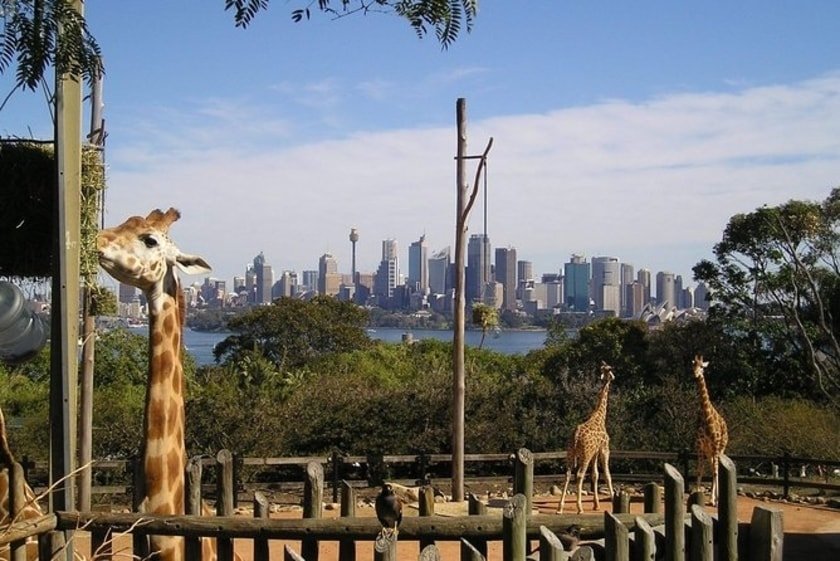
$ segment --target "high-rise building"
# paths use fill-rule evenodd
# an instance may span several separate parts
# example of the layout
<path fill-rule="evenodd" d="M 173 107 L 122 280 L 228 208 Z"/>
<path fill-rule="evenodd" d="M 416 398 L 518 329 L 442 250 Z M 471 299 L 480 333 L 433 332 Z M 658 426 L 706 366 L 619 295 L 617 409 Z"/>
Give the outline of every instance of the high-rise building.
<path fill-rule="evenodd" d="M 338 271 L 337 261 L 332 254 L 326 253 L 319 258 L 318 285 L 318 293 L 322 295 L 335 296 L 339 293 L 341 282 L 341 275 Z"/>
<path fill-rule="evenodd" d="M 551 309 L 564 303 L 563 290 L 563 276 L 558 273 L 547 273 L 542 275 L 541 284 L 543 285 L 545 308 Z"/>
<path fill-rule="evenodd" d="M 590 300 L 589 288 L 590 282 L 590 265 L 582 255 L 573 254 L 569 262 L 564 265 L 564 296 L 566 306 L 571 310 L 577 312 L 588 312 Z"/>
<path fill-rule="evenodd" d="M 676 275 L 674 282 L 674 288 L 675 300 L 674 305 L 679 309 L 686 309 L 687 307 L 684 296 L 683 283 L 683 279 L 681 275 Z"/>
<path fill-rule="evenodd" d="M 632 283 L 625 286 L 625 290 L 626 294 L 625 299 L 626 304 L 625 313 L 625 317 L 638 317 L 640 314 L 642 309 L 645 305 L 644 296 L 645 287 L 638 281 L 633 281 Z"/>
<path fill-rule="evenodd" d="M 467 259 L 465 295 L 467 303 L 482 300 L 486 284 L 491 281 L 491 260 L 490 253 L 491 249 L 489 237 L 484 234 L 472 234 L 469 239 L 467 249 Z"/>
<path fill-rule="evenodd" d="M 267 264 L 262 251 L 253 259 L 253 269 L 255 276 L 254 282 L 255 286 L 255 298 L 254 302 L 257 304 L 266 304 L 271 302 L 271 291 L 273 284 L 273 272 L 270 265 Z"/>
<path fill-rule="evenodd" d="M 516 297 L 524 302 L 525 299 L 525 290 L 534 283 L 533 264 L 529 261 L 521 260 L 517 262 Z"/>
<path fill-rule="evenodd" d="M 675 289 L 675 275 L 670 272 L 665 272 L 659 271 L 656 276 L 656 298 L 658 306 L 663 306 L 667 305 L 668 308 L 676 307 L 677 303 Z"/>
<path fill-rule="evenodd" d="M 296 272 L 287 270 L 282 272 L 279 279 L 275 284 L 273 292 L 273 298 L 288 297 L 293 297 L 297 292 L 298 278 Z"/>
<path fill-rule="evenodd" d="M 634 266 L 628 263 L 621 263 L 620 297 L 621 299 L 621 313 L 622 317 L 627 317 L 632 316 L 632 313 L 628 312 L 628 295 L 632 293 L 628 290 L 628 286 L 632 285 L 635 281 Z"/>
<path fill-rule="evenodd" d="M 516 249 L 512 247 L 505 248 L 496 248 L 495 253 L 495 280 L 503 285 L 503 289 L 502 308 L 508 310 L 516 310 L 516 291 L 517 287 L 516 274 L 517 270 Z"/>
<path fill-rule="evenodd" d="M 695 287 L 694 294 L 694 306 L 704 311 L 708 311 L 709 307 L 709 301 L 710 293 L 706 284 L 701 282 Z"/>
<path fill-rule="evenodd" d="M 452 283 L 450 276 L 451 257 L 450 256 L 450 247 L 447 247 L 435 253 L 428 260 L 428 266 L 429 284 L 430 292 L 434 294 L 446 294 Z"/>
<path fill-rule="evenodd" d="M 256 303 L 256 273 L 254 269 L 253 264 L 249 264 L 246 269 L 245 278 L 245 286 L 247 293 L 247 298 L 249 303 Z"/>
<path fill-rule="evenodd" d="M 643 305 L 650 303 L 651 299 L 651 273 L 649 269 L 643 268 L 638 270 L 637 277 L 637 281 L 642 285 L 643 291 Z"/>
<path fill-rule="evenodd" d="M 425 240 L 425 234 L 416 241 L 411 243 L 409 247 L 409 262 L 408 281 L 412 289 L 425 292 L 429 284 L 428 257 L 428 246 Z"/>
<path fill-rule="evenodd" d="M 618 315 L 620 311 L 620 264 L 618 258 L 604 256 L 592 257 L 592 278 L 591 282 L 593 299 L 596 310 L 608 312 Z"/>
<path fill-rule="evenodd" d="M 136 298 L 137 294 L 137 289 L 133 285 L 129 285 L 124 283 L 119 283 L 119 290 L 118 301 L 121 303 L 130 303 Z"/>
<path fill-rule="evenodd" d="M 313 270 L 303 270 L 302 273 L 302 283 L 301 290 L 305 292 L 318 291 L 319 285 L 319 271 Z"/>
<path fill-rule="evenodd" d="M 398 248 L 397 241 L 393 239 L 387 239 L 382 241 L 382 258 L 376 276 L 374 288 L 374 293 L 380 300 L 382 305 L 394 296 L 394 290 L 399 283 L 399 278 L 400 274 L 399 267 Z"/>

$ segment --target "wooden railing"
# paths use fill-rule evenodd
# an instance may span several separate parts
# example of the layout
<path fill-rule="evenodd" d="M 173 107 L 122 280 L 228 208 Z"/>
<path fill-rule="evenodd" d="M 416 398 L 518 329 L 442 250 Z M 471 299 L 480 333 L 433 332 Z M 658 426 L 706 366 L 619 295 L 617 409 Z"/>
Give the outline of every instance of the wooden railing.
<path fill-rule="evenodd" d="M 433 541 L 460 541 L 462 561 L 477 561 L 487 558 L 487 541 L 501 541 L 504 561 L 526 561 L 529 542 L 538 541 L 540 560 L 589 559 L 623 560 L 660 558 L 672 561 L 696 561 L 718 559 L 780 560 L 783 542 L 781 511 L 756 507 L 750 525 L 739 525 L 737 519 L 737 484 L 735 464 L 725 456 L 719 465 L 720 495 L 718 512 L 714 517 L 704 510 L 702 494 L 695 493 L 686 499 L 684 478 L 676 467 L 666 462 L 663 472 L 664 489 L 654 482 L 645 486 L 645 514 L 628 514 L 629 496 L 620 492 L 614 498 L 614 512 L 601 515 L 534 514 L 531 506 L 535 461 L 539 456 L 521 448 L 514 456 L 514 494 L 499 514 L 486 514 L 486 507 L 475 497 L 470 497 L 470 515 L 449 517 L 435 516 L 430 486 L 421 492 L 421 517 L 406 517 L 400 527 L 399 540 L 421 542 L 420 560 L 440 559 Z M 269 519 L 266 499 L 257 493 L 254 499 L 254 518 L 232 517 L 232 456 L 224 450 L 216 458 L 218 495 L 217 508 L 221 516 L 162 516 L 90 512 L 82 513 L 60 512 L 0 528 L 0 544 L 12 544 L 12 554 L 18 556 L 25 538 L 38 535 L 42 546 L 40 559 L 53 559 L 61 541 L 61 532 L 83 528 L 92 533 L 92 547 L 97 559 L 109 560 L 108 537 L 117 532 L 129 532 L 134 536 L 133 555 L 146 556 L 143 537 L 153 534 L 186 536 L 187 559 L 197 559 L 200 537 L 216 537 L 220 561 L 233 559 L 233 538 L 252 540 L 254 561 L 268 560 L 268 539 L 301 540 L 301 554 L 286 548 L 285 558 L 319 561 L 319 540 L 340 541 L 339 561 L 355 561 L 355 541 L 376 541 L 374 560 L 383 561 L 396 560 L 396 540 L 377 539 L 381 528 L 375 518 L 354 516 L 355 488 L 346 481 L 341 483 L 342 518 L 321 519 L 324 487 L 324 472 L 322 462 L 306 464 L 302 520 Z M 188 471 L 188 512 L 200 512 L 199 484 L 202 462 L 191 462 Z M 573 524 L 579 526 L 584 545 L 568 552 L 561 538 Z"/>

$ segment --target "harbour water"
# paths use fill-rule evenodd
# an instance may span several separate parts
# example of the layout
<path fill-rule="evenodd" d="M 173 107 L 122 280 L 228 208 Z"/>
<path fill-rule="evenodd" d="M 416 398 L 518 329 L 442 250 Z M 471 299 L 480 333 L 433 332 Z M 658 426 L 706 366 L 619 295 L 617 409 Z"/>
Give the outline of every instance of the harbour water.
<path fill-rule="evenodd" d="M 507 354 L 524 354 L 531 350 L 540 348 L 545 344 L 546 332 L 542 330 L 504 330 L 494 333 L 487 333 L 483 347 Z M 188 351 L 199 365 L 213 364 L 213 349 L 216 344 L 228 336 L 229 332 L 206 332 L 194 331 L 187 328 L 184 333 L 184 342 Z M 452 331 L 419 329 L 409 330 L 397 328 L 376 328 L 368 330 L 368 334 L 371 338 L 394 343 L 402 341 L 404 335 L 408 334 L 416 340 L 431 338 L 447 341 L 452 341 Z M 469 346 L 478 347 L 481 337 L 481 332 L 469 330 L 465 335 L 465 343 Z M 145 330 L 139 329 L 132 329 L 136 332 L 145 334 Z"/>

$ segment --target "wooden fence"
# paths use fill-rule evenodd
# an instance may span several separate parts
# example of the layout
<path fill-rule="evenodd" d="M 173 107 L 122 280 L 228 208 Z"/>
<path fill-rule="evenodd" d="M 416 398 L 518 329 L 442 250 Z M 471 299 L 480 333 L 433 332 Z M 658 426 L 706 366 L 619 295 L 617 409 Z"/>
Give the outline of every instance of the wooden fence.
<path fill-rule="evenodd" d="M 725 456 L 719 465 L 720 499 L 715 517 L 704 511 L 702 495 L 695 493 L 686 500 L 684 477 L 672 464 L 664 464 L 664 489 L 654 482 L 645 486 L 644 515 L 628 514 L 629 497 L 619 492 L 614 499 L 615 512 L 601 516 L 535 514 L 531 508 L 535 454 L 521 448 L 514 456 L 514 494 L 499 514 L 487 514 L 486 506 L 475 497 L 470 497 L 469 515 L 449 517 L 435 516 L 431 487 L 422 489 L 421 516 L 403 518 L 398 539 L 421 542 L 421 561 L 440 560 L 434 541 L 459 541 L 461 561 L 479 561 L 486 558 L 488 541 L 502 541 L 503 561 L 525 561 L 536 556 L 542 561 L 574 559 L 700 561 L 748 559 L 758 561 L 781 560 L 783 544 L 781 511 L 757 507 L 748 525 L 737 524 L 737 485 L 735 464 Z M 134 555 L 145 556 L 145 537 L 151 534 L 186 536 L 187 559 L 199 559 L 199 537 L 216 537 L 220 561 L 233 560 L 233 538 L 252 540 L 254 561 L 268 561 L 268 539 L 301 540 L 301 553 L 286 547 L 284 560 L 319 561 L 319 540 L 339 541 L 339 561 L 356 561 L 355 541 L 376 541 L 374 561 L 395 561 L 396 540 L 376 539 L 381 528 L 374 517 L 355 517 L 355 488 L 347 482 L 341 483 L 341 519 L 321 518 L 324 488 L 324 471 L 321 463 L 312 462 L 306 465 L 302 520 L 269 519 L 266 499 L 258 492 L 254 498 L 254 518 L 233 517 L 233 457 L 224 450 L 216 458 L 218 516 L 156 516 L 144 514 L 127 514 L 58 512 L 0 529 L 0 544 L 11 544 L 13 559 L 21 558 L 26 537 L 39 536 L 41 560 L 56 559 L 64 554 L 61 534 L 83 528 L 92 533 L 92 548 L 98 560 L 111 560 L 110 537 L 119 532 L 132 533 Z M 192 461 L 188 467 L 187 512 L 200 513 L 201 461 Z M 582 545 L 568 552 L 569 527 L 579 525 Z M 22 486 L 22 470 L 18 468 L 11 472 Z M 537 549 L 528 557 L 530 544 L 537 543 Z"/>

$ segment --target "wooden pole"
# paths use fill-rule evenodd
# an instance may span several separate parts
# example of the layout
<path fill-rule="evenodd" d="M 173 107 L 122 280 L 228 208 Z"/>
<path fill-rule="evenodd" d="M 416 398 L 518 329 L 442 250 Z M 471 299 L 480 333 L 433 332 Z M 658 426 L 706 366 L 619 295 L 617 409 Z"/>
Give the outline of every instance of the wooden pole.
<path fill-rule="evenodd" d="M 480 500 L 475 494 L 471 493 L 468 496 L 468 514 L 471 516 L 482 516 L 487 514 L 487 505 Z M 486 559 L 488 552 L 487 539 L 472 538 L 469 543 Z M 462 547 L 462 557 L 464 553 L 464 551 Z"/>
<path fill-rule="evenodd" d="M 533 455 L 529 449 L 525 448 L 520 448 L 514 455 L 514 481 L 513 490 L 514 494 L 519 493 L 523 494 L 527 500 L 526 511 L 527 515 L 532 514 L 533 504 L 534 461 Z"/>
<path fill-rule="evenodd" d="M 355 491 L 347 480 L 341 480 L 341 508 L 340 513 L 342 518 L 353 518 L 356 514 L 356 506 Z M 339 542 L 339 561 L 356 561 L 356 546 L 355 541 L 348 539 L 344 539 Z"/>
<path fill-rule="evenodd" d="M 426 517 L 434 516 L 435 512 L 434 489 L 429 485 L 421 487 L 419 501 L 419 516 Z M 434 539 L 422 538 L 420 540 L 419 546 L 421 550 L 428 546 L 436 544 L 435 543 Z"/>
<path fill-rule="evenodd" d="M 617 514 L 620 513 L 630 513 L 630 496 L 626 491 L 619 489 L 612 498 L 613 506 L 613 512 Z"/>
<path fill-rule="evenodd" d="M 661 496 L 662 489 L 657 483 L 652 482 L 645 485 L 644 490 L 644 513 L 659 513 L 662 511 Z"/>
<path fill-rule="evenodd" d="M 655 543 L 655 537 L 652 528 L 643 517 L 637 517 L 635 520 L 636 527 L 634 531 L 634 540 L 633 557 L 634 561 L 654 561 L 656 548 Z"/>
<path fill-rule="evenodd" d="M 193 457 L 188 460 L 185 470 L 185 513 L 191 515 L 202 515 L 202 510 L 201 496 L 202 466 L 200 457 Z M 201 555 L 201 545 L 200 538 L 193 536 L 186 538 L 185 543 L 186 559 L 198 559 Z"/>
<path fill-rule="evenodd" d="M 317 462 L 310 462 L 306 466 L 305 475 L 303 505 L 303 518 L 308 519 L 321 519 L 323 510 L 323 499 L 324 473 L 322 465 Z M 318 561 L 319 555 L 319 549 L 318 540 L 313 538 L 303 539 L 301 545 L 301 555 L 307 561 Z"/>
<path fill-rule="evenodd" d="M 216 458 L 217 492 L 217 503 L 216 507 L 218 516 L 233 516 L 234 512 L 233 465 L 233 455 L 229 450 L 223 449 L 218 452 Z M 217 540 L 217 553 L 219 561 L 233 561 L 234 557 L 233 552 L 233 540 L 228 537 L 219 537 Z"/>
<path fill-rule="evenodd" d="M 711 517 L 704 511 L 702 506 L 697 504 L 692 504 L 691 509 L 691 553 L 690 557 L 691 561 L 713 561 L 713 530 Z"/>
<path fill-rule="evenodd" d="M 17 517 L 22 513 L 26 506 L 27 500 L 25 490 L 26 485 L 21 464 L 15 461 L 9 468 L 9 503 L 10 521 L 16 521 Z M 11 542 L 12 561 L 27 561 L 27 550 L 25 540 Z"/>
<path fill-rule="evenodd" d="M 684 479 L 678 470 L 666 462 L 665 467 L 665 534 L 666 538 L 665 561 L 685 561 L 685 536 L 684 531 L 685 495 Z"/>
<path fill-rule="evenodd" d="M 467 153 L 466 120 L 466 99 L 458 98 L 456 104 L 457 142 L 456 171 L 456 215 L 454 301 L 453 354 L 452 439 L 452 501 L 457 502 L 464 501 L 464 441 L 465 427 L 464 422 L 465 394 L 465 351 L 464 347 L 465 327 L 465 257 L 466 215 L 466 157 Z"/>
<path fill-rule="evenodd" d="M 545 526 L 541 526 L 539 530 L 540 531 L 539 542 L 539 561 L 566 561 L 569 557 L 565 550 L 563 544 L 558 537 Z"/>
<path fill-rule="evenodd" d="M 718 513 L 718 552 L 720 561 L 738 561 L 738 530 L 737 507 L 737 487 L 736 466 L 728 456 L 722 455 L 719 462 L 719 490 Z"/>
<path fill-rule="evenodd" d="M 528 517 L 526 513 L 527 499 L 521 494 L 516 494 L 503 509 L 502 517 L 503 555 L 504 561 L 525 561 L 527 553 L 527 521 Z"/>
<path fill-rule="evenodd" d="M 605 543 L 606 557 L 607 561 L 630 561 L 629 542 L 629 533 L 628 528 L 624 525 L 611 513 L 604 511 L 605 537 Z"/>
<path fill-rule="evenodd" d="M 269 519 L 269 504 L 267 499 L 261 492 L 255 492 L 253 497 L 254 517 L 261 519 Z M 254 561 L 269 561 L 269 544 L 267 539 L 263 538 L 258 538 L 253 541 L 253 557 Z M 188 555 L 187 559 L 192 559 Z"/>
<path fill-rule="evenodd" d="M 783 561 L 783 543 L 784 539 L 783 522 L 783 514 L 781 510 L 764 508 L 759 506 L 754 508 L 750 524 L 749 539 L 749 561 Z"/>
<path fill-rule="evenodd" d="M 462 537 L 460 541 L 461 546 L 460 551 L 460 557 L 461 561 L 485 561 L 486 557 L 469 541 Z"/>

